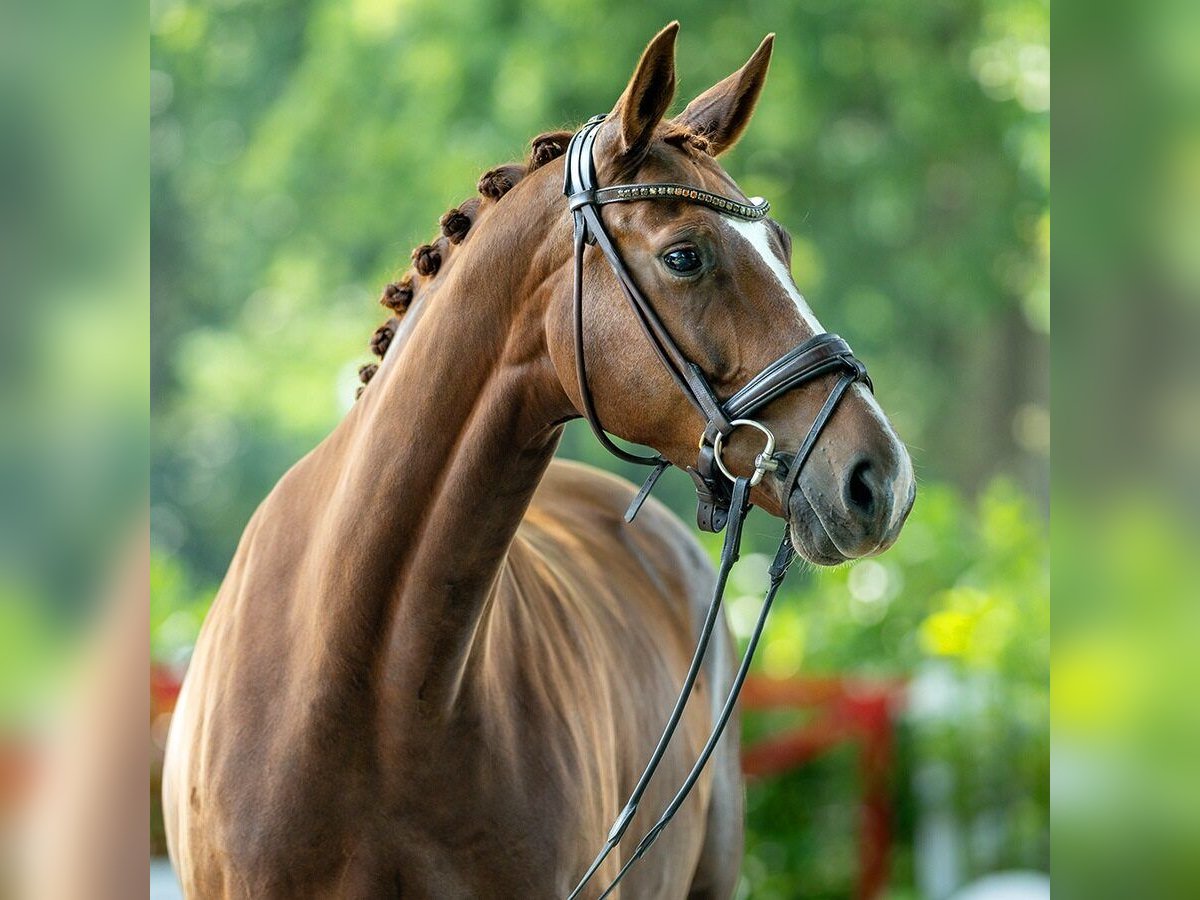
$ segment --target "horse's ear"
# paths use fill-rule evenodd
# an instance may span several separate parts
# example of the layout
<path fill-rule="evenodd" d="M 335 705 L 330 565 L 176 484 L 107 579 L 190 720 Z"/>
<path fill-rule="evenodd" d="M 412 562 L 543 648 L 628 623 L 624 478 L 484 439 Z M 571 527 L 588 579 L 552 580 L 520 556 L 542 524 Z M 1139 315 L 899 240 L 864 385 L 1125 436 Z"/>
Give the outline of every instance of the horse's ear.
<path fill-rule="evenodd" d="M 619 123 L 619 152 L 628 164 L 640 158 L 649 147 L 655 130 L 673 99 L 676 81 L 675 76 L 674 49 L 679 25 L 677 21 L 669 24 L 653 38 L 647 46 L 629 83 L 615 106 L 611 117 Z"/>
<path fill-rule="evenodd" d="M 694 99 L 673 121 L 684 126 L 707 139 L 710 152 L 715 156 L 731 148 L 740 137 L 751 117 L 765 81 L 773 46 L 774 34 L 768 34 L 755 52 L 741 68 Z"/>

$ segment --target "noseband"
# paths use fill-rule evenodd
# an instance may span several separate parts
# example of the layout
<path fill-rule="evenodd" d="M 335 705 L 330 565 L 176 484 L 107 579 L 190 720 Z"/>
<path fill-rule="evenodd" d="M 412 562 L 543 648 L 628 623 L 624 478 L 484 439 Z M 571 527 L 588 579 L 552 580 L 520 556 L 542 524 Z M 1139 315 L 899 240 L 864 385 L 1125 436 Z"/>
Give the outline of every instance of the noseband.
<path fill-rule="evenodd" d="M 785 504 L 818 438 L 847 390 L 858 380 L 872 387 L 865 368 L 842 338 L 826 333 L 816 335 L 774 360 L 725 401 L 720 400 L 703 371 L 682 352 L 653 307 L 638 288 L 601 219 L 600 207 L 612 203 L 668 200 L 700 204 L 737 219 L 756 222 L 765 218 L 770 205 L 765 201 L 747 203 L 686 185 L 663 183 L 597 186 L 593 149 L 604 115 L 593 117 L 572 138 L 566 151 L 564 192 L 574 219 L 574 279 L 573 318 L 576 371 L 584 414 L 601 445 L 623 461 L 654 467 L 625 515 L 631 522 L 669 462 L 660 455 L 644 456 L 625 451 L 609 438 L 599 419 L 587 377 L 584 350 L 583 284 L 584 247 L 596 244 L 607 259 L 645 335 L 665 369 L 704 420 L 696 463 L 686 469 L 696 486 L 700 529 L 717 533 L 727 527 L 714 591 L 689 669 L 670 717 L 643 773 L 611 829 L 606 842 L 567 900 L 576 898 L 621 839 L 681 719 L 716 624 L 729 573 L 739 553 L 743 521 L 750 508 L 750 490 L 770 471 L 785 478 Z M 687 797 L 717 745 L 734 708 L 773 601 L 794 555 L 786 530 L 769 572 L 770 580 L 757 623 L 729 693 L 695 765 L 668 806 L 600 897 L 606 898 L 661 833 Z M 772 432 L 753 416 L 779 397 L 829 373 L 839 376 L 794 457 L 777 452 Z M 721 457 L 726 442 L 738 427 L 753 428 L 764 436 L 764 450 L 756 457 L 751 475 L 735 475 Z"/>

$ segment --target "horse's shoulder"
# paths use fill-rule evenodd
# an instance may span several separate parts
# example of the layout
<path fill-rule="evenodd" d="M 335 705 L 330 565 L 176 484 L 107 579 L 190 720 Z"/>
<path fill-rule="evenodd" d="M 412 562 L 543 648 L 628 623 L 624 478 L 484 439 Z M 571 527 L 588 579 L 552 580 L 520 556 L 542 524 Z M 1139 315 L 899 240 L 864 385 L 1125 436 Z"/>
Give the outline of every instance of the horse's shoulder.
<path fill-rule="evenodd" d="M 573 543 L 582 541 L 602 553 L 635 553 L 641 565 L 665 573 L 669 572 L 685 578 L 689 589 L 706 591 L 712 576 L 711 562 L 693 532 L 670 509 L 653 497 L 646 501 L 632 524 L 625 522 L 624 515 L 638 489 L 627 480 L 583 463 L 554 459 L 535 494 L 522 530 L 528 532 L 530 525 L 544 534 L 561 534 Z"/>

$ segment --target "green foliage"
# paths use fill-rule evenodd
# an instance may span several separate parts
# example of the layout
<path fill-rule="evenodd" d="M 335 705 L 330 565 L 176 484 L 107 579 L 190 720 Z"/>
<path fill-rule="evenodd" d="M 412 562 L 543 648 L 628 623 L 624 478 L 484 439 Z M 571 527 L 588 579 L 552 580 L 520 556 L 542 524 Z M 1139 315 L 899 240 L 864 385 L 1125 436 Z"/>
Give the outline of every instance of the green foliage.
<path fill-rule="evenodd" d="M 185 661 L 198 636 L 201 625 L 215 594 L 215 589 L 199 590 L 192 583 L 181 561 L 177 557 L 155 552 L 151 557 L 149 574 L 151 596 L 150 609 L 151 655 L 154 660 L 179 664 Z"/>
<path fill-rule="evenodd" d="M 33 602 L 16 586 L 0 582 L 0 737 L 18 732 L 24 727 L 42 724 L 39 719 L 60 681 L 63 660 L 68 658 L 64 640 L 44 606 Z"/>
<path fill-rule="evenodd" d="M 1193 691 L 1200 678 L 1196 585 L 1200 579 L 1194 512 L 1172 483 L 1161 488 L 1126 487 L 1113 497 L 1065 495 L 1055 503 L 1055 593 L 1053 712 L 1055 732 L 1056 778 L 1054 818 L 1056 866 L 1062 861 L 1070 895 L 1102 898 L 1141 895 L 1194 896 L 1200 883 L 1200 863 L 1194 850 L 1200 837 L 1200 780 L 1195 762 L 1200 740 L 1200 712 Z"/>
<path fill-rule="evenodd" d="M 890 676 L 906 673 L 928 660 L 944 660 L 965 671 L 987 671 L 1010 677 L 1024 672 L 1045 677 L 1049 642 L 1048 585 L 1045 528 L 1026 497 L 1006 481 L 997 481 L 985 492 L 974 509 L 965 506 L 957 492 L 944 485 L 925 485 L 898 542 L 884 556 L 828 571 L 813 571 L 796 579 L 802 586 L 786 590 L 772 616 L 772 631 L 762 651 L 763 672 L 781 678 L 806 670 L 853 671 L 863 675 Z M 761 577 L 747 584 L 743 575 L 743 590 L 730 601 L 735 628 L 747 634 L 756 614 Z M 746 561 L 765 575 L 766 556 Z"/>
<path fill-rule="evenodd" d="M 960 842 L 962 876 L 1010 868 L 1049 868 L 1049 565 L 1046 526 L 1027 498 L 1006 480 L 994 482 L 972 507 L 946 486 L 924 485 L 899 542 L 883 557 L 812 575 L 783 596 L 771 614 L 757 670 L 778 677 L 823 674 L 909 679 L 907 707 L 899 722 L 900 761 L 891 793 L 898 820 L 895 866 L 901 885 L 913 877 L 913 834 L 919 822 L 937 813 L 950 817 Z M 856 751 L 844 748 L 788 776 L 753 784 L 748 795 L 748 858 L 744 873 L 751 897 L 845 897 L 855 884 L 858 813 L 861 792 Z M 735 628 L 746 635 L 752 625 L 762 583 L 742 583 L 730 604 Z M 746 734 L 755 739 L 783 723 L 762 715 L 749 717 Z M 747 561 L 765 572 L 765 559 Z"/>

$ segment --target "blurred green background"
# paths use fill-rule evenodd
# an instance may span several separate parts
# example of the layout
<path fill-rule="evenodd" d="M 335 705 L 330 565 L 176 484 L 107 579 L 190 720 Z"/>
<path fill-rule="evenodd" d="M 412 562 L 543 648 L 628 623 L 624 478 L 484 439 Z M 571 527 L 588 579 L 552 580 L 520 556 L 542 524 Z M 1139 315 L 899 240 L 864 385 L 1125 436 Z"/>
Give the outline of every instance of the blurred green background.
<path fill-rule="evenodd" d="M 904 679 L 909 700 L 895 721 L 896 759 L 888 777 L 894 834 L 889 897 L 945 897 L 986 872 L 1049 869 L 1049 364 L 1049 16 L 1047 3 L 1024 0 L 794 2 L 637 4 L 471 0 L 442 6 L 397 0 L 153 0 L 151 7 L 150 142 L 152 225 L 152 652 L 163 662 L 181 666 L 246 520 L 280 475 L 328 432 L 350 403 L 370 332 L 384 317 L 374 299 L 486 167 L 525 155 L 531 136 L 611 108 L 646 41 L 671 18 L 680 18 L 678 106 L 740 65 L 767 31 L 778 33 L 769 82 L 746 138 L 722 161 L 748 194 L 763 194 L 794 237 L 793 275 L 825 326 L 848 337 L 874 374 L 880 401 L 913 451 L 920 481 L 917 503 L 903 537 L 886 557 L 831 571 L 795 571 L 775 610 L 756 667 L 765 675 Z M 757 898 L 843 897 L 856 890 L 861 783 L 855 748 L 846 746 L 786 775 L 752 782 L 742 894 Z M 734 628 L 743 637 L 751 624 L 776 523 L 757 518 L 729 603 Z M 582 428 L 571 426 L 561 454 L 621 471 Z M 690 482 L 673 472 L 658 494 L 691 520 Z M 758 737 L 779 723 L 752 714 L 745 728 Z"/>

